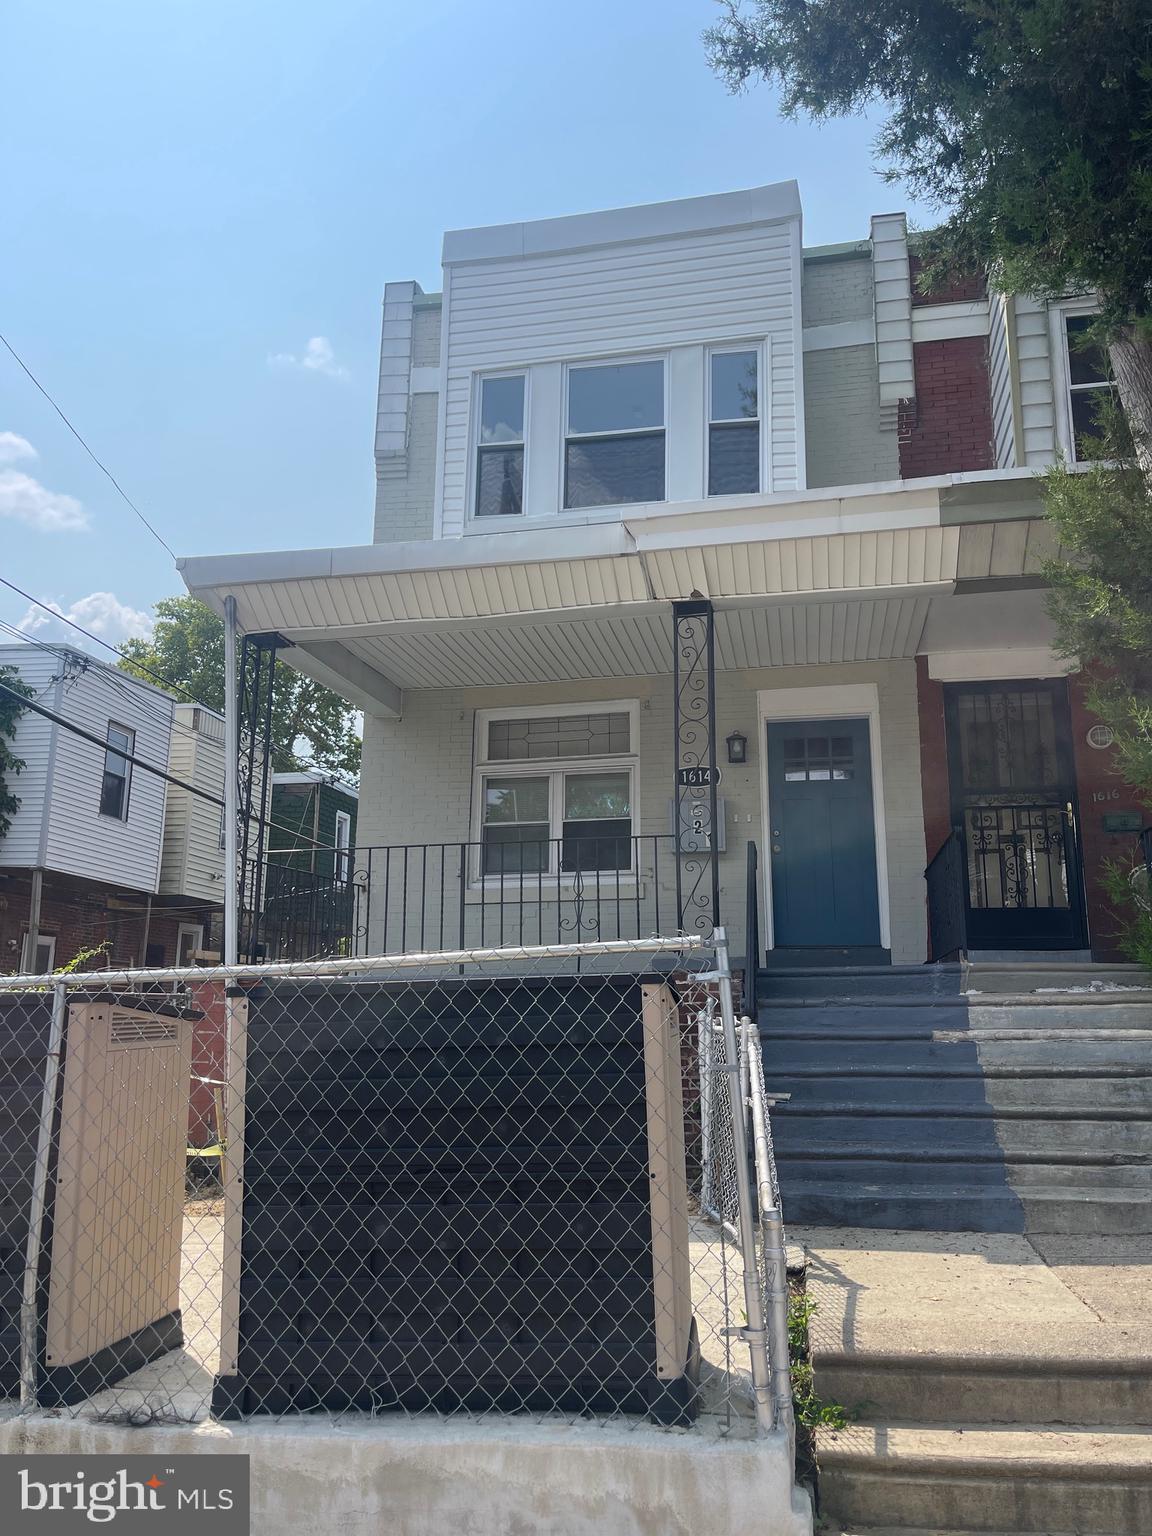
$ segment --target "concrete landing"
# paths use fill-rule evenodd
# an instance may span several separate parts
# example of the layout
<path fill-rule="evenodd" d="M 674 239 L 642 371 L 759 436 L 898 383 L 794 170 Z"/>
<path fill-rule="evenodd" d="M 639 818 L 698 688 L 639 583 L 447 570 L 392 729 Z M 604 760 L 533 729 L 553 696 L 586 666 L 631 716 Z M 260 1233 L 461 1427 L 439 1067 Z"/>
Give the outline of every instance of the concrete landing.
<path fill-rule="evenodd" d="M 809 1329 L 817 1392 L 856 1413 L 847 1430 L 819 1433 L 822 1502 L 843 1523 L 844 1536 L 879 1536 L 888 1528 L 945 1536 L 949 1532 L 1105 1533 L 1109 1536 L 1148 1536 L 1152 1520 L 1152 1237 L 1098 1238 L 877 1230 L 839 1227 L 790 1230 L 808 1251 L 808 1293 L 817 1305 Z"/>

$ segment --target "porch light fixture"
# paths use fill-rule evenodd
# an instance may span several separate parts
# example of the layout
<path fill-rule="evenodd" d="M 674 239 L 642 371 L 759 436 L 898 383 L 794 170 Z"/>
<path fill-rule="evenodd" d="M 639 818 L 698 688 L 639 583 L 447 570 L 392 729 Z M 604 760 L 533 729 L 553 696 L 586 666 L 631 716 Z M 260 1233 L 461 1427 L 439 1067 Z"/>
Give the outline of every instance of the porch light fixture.
<path fill-rule="evenodd" d="M 727 760 L 729 764 L 743 764 L 747 762 L 747 737 L 738 731 L 734 731 L 726 737 Z"/>

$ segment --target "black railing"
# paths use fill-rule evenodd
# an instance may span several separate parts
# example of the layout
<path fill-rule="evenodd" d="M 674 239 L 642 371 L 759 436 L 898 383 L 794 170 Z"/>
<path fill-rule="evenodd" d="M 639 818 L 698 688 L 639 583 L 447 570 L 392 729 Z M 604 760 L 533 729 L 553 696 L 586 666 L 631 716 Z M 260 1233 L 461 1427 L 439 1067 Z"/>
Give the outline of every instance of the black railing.
<path fill-rule="evenodd" d="M 670 836 L 630 836 L 613 833 L 607 836 L 359 847 L 340 852 L 336 875 L 299 870 L 269 854 L 265 862 L 262 912 L 248 915 L 245 954 L 271 960 L 419 952 L 635 938 L 674 933 L 683 926 L 677 911 L 674 839 Z"/>
<path fill-rule="evenodd" d="M 745 988 L 748 998 L 754 997 L 756 974 L 762 959 L 759 916 L 759 881 L 757 844 L 750 840 L 747 845 L 746 856 L 746 899 L 745 916 L 746 968 Z"/>
<path fill-rule="evenodd" d="M 966 951 L 968 945 L 967 932 L 967 896 L 965 872 L 965 847 L 962 830 L 954 827 L 925 870 L 930 954 L 929 958 L 934 961 L 950 959 Z"/>

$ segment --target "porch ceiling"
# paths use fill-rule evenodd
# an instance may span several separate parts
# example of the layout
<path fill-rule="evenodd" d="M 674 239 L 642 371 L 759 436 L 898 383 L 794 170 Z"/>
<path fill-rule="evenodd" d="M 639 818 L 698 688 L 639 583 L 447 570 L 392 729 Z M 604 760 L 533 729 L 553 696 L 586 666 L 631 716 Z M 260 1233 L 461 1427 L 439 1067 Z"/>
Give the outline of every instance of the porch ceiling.
<path fill-rule="evenodd" d="M 284 659 L 370 710 L 399 714 L 402 690 L 644 675 L 670 671 L 668 602 L 703 595 L 717 603 L 717 662 L 724 669 L 899 658 L 916 654 L 932 595 L 955 591 L 956 583 L 1009 580 L 1034 574 L 1051 551 L 1050 526 L 1037 519 L 944 526 L 919 515 L 910 526 L 844 528 L 846 519 L 834 518 L 827 533 L 768 538 L 762 525 L 690 527 L 684 518 L 421 543 L 185 560 L 179 563 L 187 586 L 221 613 L 226 596 L 235 596 L 242 631 L 279 631 L 295 644 Z"/>

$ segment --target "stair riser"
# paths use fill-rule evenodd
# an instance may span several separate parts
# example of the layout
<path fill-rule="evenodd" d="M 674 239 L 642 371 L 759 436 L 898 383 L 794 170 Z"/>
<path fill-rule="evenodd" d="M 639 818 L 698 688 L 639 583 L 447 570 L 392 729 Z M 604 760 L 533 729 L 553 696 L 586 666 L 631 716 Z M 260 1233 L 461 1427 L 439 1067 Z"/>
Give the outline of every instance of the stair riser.
<path fill-rule="evenodd" d="M 896 1230 L 1116 1236 L 1152 1233 L 1152 1199 L 1136 1197 L 1105 1202 L 1093 1200 L 1089 1191 L 1082 1199 L 1058 1197 L 1042 1198 L 1005 1190 L 984 1192 L 950 1191 L 943 1185 L 939 1194 L 871 1193 L 857 1186 L 834 1191 L 816 1191 L 784 1182 L 780 1193 L 786 1222 L 793 1225 L 850 1226 Z"/>
<path fill-rule="evenodd" d="M 1088 997 L 1080 1002 L 1033 1004 L 1019 1003 L 984 1005 L 972 1000 L 967 1011 L 970 1027 L 980 1029 L 1021 1028 L 1064 1029 L 1122 1028 L 1147 1030 L 1152 1027 L 1152 1004 L 1146 1001 L 1135 1003 L 1100 1002 Z"/>
<path fill-rule="evenodd" d="M 1062 1040 L 1057 1036 L 1037 1040 L 977 1042 L 968 1038 L 960 1041 L 906 1040 L 820 1040 L 804 1039 L 763 1041 L 762 1050 L 768 1080 L 779 1074 L 798 1075 L 857 1072 L 897 1073 L 911 1071 L 948 1073 L 1009 1072 L 1036 1072 L 1038 1076 L 1060 1073 L 1114 1073 L 1147 1074 L 1152 1060 L 1152 1031 L 1146 1038 L 1111 1040 Z"/>
<path fill-rule="evenodd" d="M 1044 1108 L 1089 1109 L 1097 1113 L 1110 1109 L 1145 1111 L 1152 1119 L 1152 1077 L 1020 1077 L 874 1076 L 842 1074 L 817 1077 L 794 1077 L 767 1069 L 766 1078 L 771 1093 L 790 1093 L 792 1102 L 781 1106 L 777 1113 L 782 1118 L 805 1106 L 836 1105 L 907 1105 L 921 1107 L 990 1106 L 993 1110 L 1022 1107 L 1042 1112 Z"/>
<path fill-rule="evenodd" d="M 1076 1532 L 1083 1536 L 1147 1536 L 1152 1529 L 1152 1486 L 1144 1484 L 1013 1478 L 1007 1467 L 1001 1476 L 953 1477 L 934 1470 L 921 1473 L 891 1469 L 876 1474 L 845 1466 L 826 1456 L 821 1459 L 821 1511 L 859 1524 L 968 1531 L 1049 1533 Z"/>
<path fill-rule="evenodd" d="M 961 995 L 961 980 L 958 972 L 934 973 L 927 970 L 903 971 L 894 967 L 870 972 L 809 973 L 781 969 L 761 976 L 758 987 L 758 999 L 765 1002 L 775 1002 L 801 998 L 825 998 L 850 999 L 856 997 L 923 999 L 939 997 L 955 998 Z"/>
<path fill-rule="evenodd" d="M 862 1419 L 871 1422 L 902 1420 L 922 1424 L 1074 1424 L 1098 1426 L 1152 1424 L 1152 1374 L 1061 1375 L 1058 1370 L 1029 1375 L 1026 1361 L 1017 1369 L 989 1372 L 946 1369 L 936 1362 L 919 1367 L 901 1365 L 884 1368 L 873 1362 L 823 1358 L 815 1356 L 816 1388 L 823 1399 L 861 1410 Z"/>
<path fill-rule="evenodd" d="M 935 1161 L 917 1160 L 913 1180 L 918 1184 L 975 1185 L 1025 1194 L 1031 1185 L 1058 1190 L 1129 1189 L 1152 1199 L 1152 1165 L 1089 1165 L 1069 1163 L 967 1162 L 962 1160 Z M 840 1181 L 858 1188 L 882 1184 L 897 1189 L 909 1179 L 910 1169 L 907 1161 L 865 1158 L 843 1159 L 777 1154 L 777 1165 L 782 1188 L 787 1192 L 791 1185 L 808 1179 L 826 1183 Z"/>
<path fill-rule="evenodd" d="M 943 1144 L 951 1148 L 970 1146 L 991 1154 L 1040 1151 L 1059 1145 L 1070 1153 L 1152 1154 L 1152 1121 L 1082 1120 L 1044 1117 L 1003 1119 L 950 1116 L 939 1111 L 923 1115 L 855 1115 L 835 1113 L 790 1116 L 782 1108 L 773 1115 L 773 1134 L 777 1150 L 799 1156 L 809 1147 L 832 1150 L 841 1142 L 856 1146 L 870 1143 L 907 1150 L 908 1157 Z"/>

